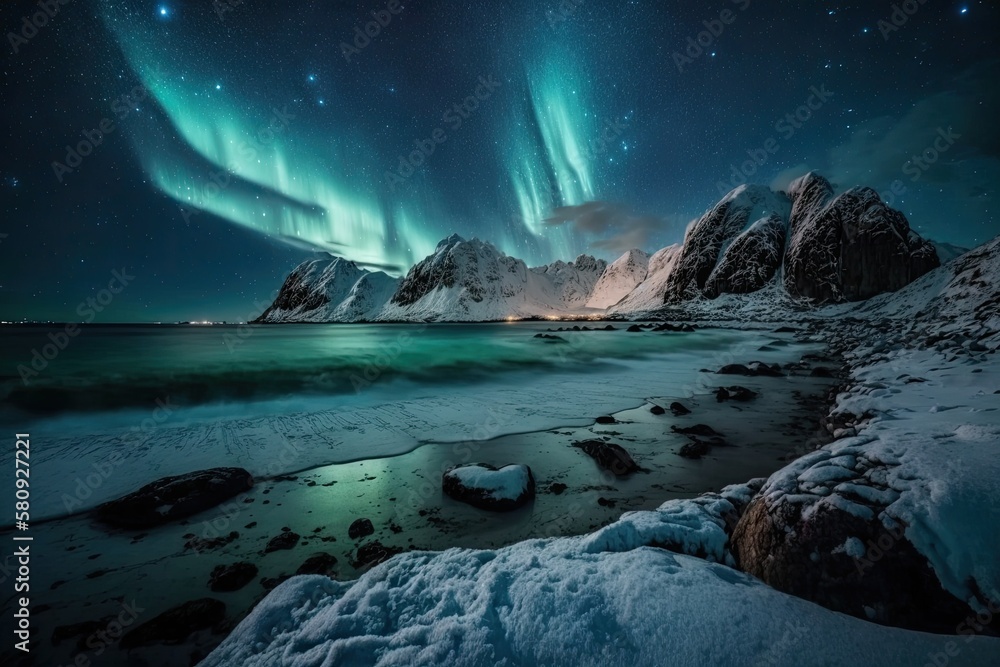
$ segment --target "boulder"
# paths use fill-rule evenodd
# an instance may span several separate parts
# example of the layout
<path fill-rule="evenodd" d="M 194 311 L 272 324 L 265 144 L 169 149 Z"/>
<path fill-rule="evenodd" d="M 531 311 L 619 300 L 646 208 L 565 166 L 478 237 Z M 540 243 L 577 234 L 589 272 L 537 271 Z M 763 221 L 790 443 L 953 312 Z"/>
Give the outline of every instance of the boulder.
<path fill-rule="evenodd" d="M 758 397 L 757 393 L 741 386 L 719 387 L 715 393 L 718 402 L 722 402 L 730 400 L 741 402 L 748 402 Z"/>
<path fill-rule="evenodd" d="M 299 542 L 300 535 L 288 529 L 269 541 L 265 548 L 264 554 L 279 550 L 286 550 L 291 549 Z"/>
<path fill-rule="evenodd" d="M 94 511 L 95 518 L 104 523 L 126 528 L 146 528 L 185 518 L 216 506 L 228 499 L 251 488 L 254 480 L 249 472 L 241 468 L 214 468 L 161 479 L 148 484 L 133 493 L 98 506 Z"/>
<path fill-rule="evenodd" d="M 375 531 L 373 524 L 368 518 L 359 518 L 352 523 L 349 528 L 348 533 L 350 539 L 357 539 L 365 537 L 374 533 Z"/>
<path fill-rule="evenodd" d="M 256 577 L 258 569 L 254 564 L 247 562 L 239 562 L 229 565 L 217 565 L 210 574 L 209 588 L 215 592 L 229 592 L 239 590 Z"/>
<path fill-rule="evenodd" d="M 610 471 L 618 476 L 624 476 L 640 470 L 638 466 L 627 451 L 617 444 L 594 440 L 589 440 L 575 443 L 574 447 L 582 449 L 597 462 L 599 466 Z"/>
<path fill-rule="evenodd" d="M 678 455 L 685 458 L 694 459 L 699 459 L 710 451 L 710 443 L 697 439 L 693 439 L 692 442 L 683 445 L 678 452 Z"/>
<path fill-rule="evenodd" d="M 684 416 L 690 414 L 691 412 L 688 408 L 679 402 L 673 402 L 669 407 L 674 416 Z"/>
<path fill-rule="evenodd" d="M 906 538 L 903 523 L 889 529 L 873 514 L 868 518 L 822 503 L 804 512 L 803 505 L 780 498 L 776 502 L 761 494 L 752 501 L 738 523 L 732 535 L 732 550 L 741 569 L 781 591 L 810 600 L 832 610 L 884 624 L 922 631 L 953 634 L 957 626 L 970 612 L 969 608 L 944 590 L 927 561 Z"/>
<path fill-rule="evenodd" d="M 455 499 L 481 509 L 493 511 L 512 511 L 530 502 L 535 497 L 535 481 L 530 468 L 524 465 L 508 465 L 498 469 L 490 464 L 474 463 L 454 467 L 443 473 L 442 486 L 444 493 Z"/>
<path fill-rule="evenodd" d="M 651 414 L 659 416 L 659 415 L 663 415 L 667 412 L 664 408 L 658 405 L 653 405 L 650 409 Z"/>
<path fill-rule="evenodd" d="M 336 557 L 330 554 L 324 552 L 312 555 L 296 570 L 296 575 L 312 574 L 328 576 L 332 576 L 338 561 Z"/>

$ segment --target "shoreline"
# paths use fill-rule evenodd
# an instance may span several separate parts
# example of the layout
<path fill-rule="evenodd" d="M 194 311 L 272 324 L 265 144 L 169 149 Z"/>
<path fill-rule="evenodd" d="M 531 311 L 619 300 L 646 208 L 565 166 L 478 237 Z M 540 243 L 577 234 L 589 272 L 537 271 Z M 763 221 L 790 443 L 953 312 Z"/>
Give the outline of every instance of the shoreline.
<path fill-rule="evenodd" d="M 757 378 L 699 374 L 705 387 L 739 384 L 762 393 L 752 403 L 720 405 L 709 392 L 691 398 L 647 392 L 662 407 L 678 399 L 693 411 L 688 417 L 658 416 L 649 413 L 650 403 L 616 412 L 617 424 L 559 427 L 504 435 L 472 443 L 465 441 L 421 444 L 405 453 L 320 466 L 258 480 L 253 489 L 234 500 L 185 521 L 155 528 L 135 540 L 136 531 L 109 530 L 94 525 L 85 514 L 51 520 L 46 527 L 65 536 L 49 545 L 66 553 L 68 570 L 85 573 L 78 582 L 64 583 L 37 598 L 51 607 L 38 614 L 47 629 L 102 615 L 98 610 L 115 604 L 116 591 L 129 590 L 146 599 L 150 617 L 177 603 L 208 595 L 227 601 L 227 616 L 223 634 L 201 633 L 186 648 L 204 651 L 222 640 L 226 631 L 249 612 L 267 590 L 317 552 L 335 556 L 337 580 L 352 581 L 368 569 L 349 563 L 357 545 L 375 540 L 406 550 L 501 547 L 528 539 L 585 534 L 617 520 L 624 511 L 654 509 L 671 498 L 690 498 L 778 470 L 818 426 L 816 405 L 826 402 L 832 380 L 809 377 L 806 370 L 781 378 Z M 449 463 L 472 462 L 528 463 L 535 471 L 539 492 L 531 506 L 497 517 L 441 495 L 440 474 Z M 647 471 L 610 483 L 597 466 L 569 443 L 590 437 L 606 437 L 624 446 Z M 669 425 L 707 423 L 725 435 L 730 446 L 717 447 L 702 460 L 690 461 L 675 454 L 686 439 L 669 431 Z M 250 584 L 235 593 L 214 594 L 207 589 L 208 572 L 217 565 L 242 561 L 258 562 L 261 570 Z M 295 548 L 259 556 L 262 547 L 286 527 L 302 536 Z M 358 518 L 370 518 L 377 527 L 375 534 L 358 541 L 347 539 L 347 524 Z M 74 599 L 96 600 L 78 609 L 96 609 L 80 614 L 58 609 L 55 600 L 75 589 Z M 239 538 L 193 554 L 182 545 L 193 540 L 225 539 L 235 529 Z M 169 593 L 150 594 L 149 583 L 166 579 L 177 582 Z M 162 646 L 132 651 L 139 655 L 172 651 Z M 64 655 L 75 640 L 65 639 L 55 650 Z M 550 491 L 555 482 L 568 485 L 560 496 Z M 114 561 L 125 561 L 119 574 Z M 799 430 L 788 426 L 798 418 Z"/>

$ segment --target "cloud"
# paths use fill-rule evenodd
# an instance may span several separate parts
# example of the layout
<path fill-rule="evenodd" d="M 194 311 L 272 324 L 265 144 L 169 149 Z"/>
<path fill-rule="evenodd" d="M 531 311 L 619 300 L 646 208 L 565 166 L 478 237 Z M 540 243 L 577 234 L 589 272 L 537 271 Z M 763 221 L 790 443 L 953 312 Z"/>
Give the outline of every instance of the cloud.
<path fill-rule="evenodd" d="M 549 226 L 568 226 L 578 233 L 593 238 L 590 243 L 591 249 L 619 254 L 635 248 L 648 250 L 655 240 L 664 236 L 676 227 L 678 221 L 671 218 L 660 218 L 648 215 L 636 215 L 622 205 L 599 201 L 593 201 L 575 206 L 557 207 L 543 223 Z"/>
<path fill-rule="evenodd" d="M 963 180 L 967 176 L 961 166 L 964 161 L 974 158 L 1000 158 L 1000 125 L 995 122 L 995 111 L 1000 105 L 1000 91 L 994 83 L 1000 78 L 1000 60 L 992 60 L 971 68 L 950 82 L 949 89 L 919 100 L 900 118 L 885 116 L 872 119 L 858 126 L 847 142 L 830 150 L 828 174 L 831 180 L 845 187 L 862 184 L 887 184 L 898 179 L 909 180 L 905 169 L 912 159 L 932 150 L 942 131 L 958 136 L 953 146 L 920 175 L 925 182 L 946 183 Z"/>

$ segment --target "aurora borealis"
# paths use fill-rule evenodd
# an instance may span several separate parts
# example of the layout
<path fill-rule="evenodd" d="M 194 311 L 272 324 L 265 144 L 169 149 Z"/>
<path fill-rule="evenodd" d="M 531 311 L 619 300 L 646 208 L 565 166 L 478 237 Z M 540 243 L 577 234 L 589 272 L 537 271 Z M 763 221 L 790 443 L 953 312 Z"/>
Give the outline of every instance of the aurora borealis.
<path fill-rule="evenodd" d="M 311 252 L 327 252 L 399 275 L 452 232 L 483 238 L 535 265 L 588 252 L 610 259 L 636 244 L 649 252 L 682 239 L 685 223 L 718 200 L 717 185 L 774 133 L 773 120 L 797 109 L 812 86 L 828 86 L 833 99 L 753 171 L 750 181 L 780 184 L 810 168 L 821 170 L 842 187 L 864 184 L 883 190 L 905 177 L 907 189 L 897 204 L 925 236 L 970 247 L 1000 232 L 995 213 L 1000 134 L 991 119 L 997 103 L 994 33 L 999 11 L 987 2 L 928 3 L 887 38 L 878 28 L 892 8 L 829 2 L 801 3 L 721 0 L 714 6 L 649 1 L 321 2 L 82 0 L 68 3 L 28 40 L 9 42 L 4 69 L 5 110 L 11 127 L 2 174 L 5 217 L 2 319 L 65 318 L 110 269 L 130 266 L 139 276 L 107 320 L 246 319 L 296 263 Z M 961 138 L 914 182 L 901 174 L 906 158 L 922 150 L 940 128 L 952 128 Z M 735 18 L 681 69 L 675 57 L 728 7 Z M 115 126 L 67 173 L 53 167 L 107 118 Z M 3 27 L 18 36 L 26 8 L 3 7 Z M 598 221 L 574 224 L 574 210 L 609 211 Z"/>

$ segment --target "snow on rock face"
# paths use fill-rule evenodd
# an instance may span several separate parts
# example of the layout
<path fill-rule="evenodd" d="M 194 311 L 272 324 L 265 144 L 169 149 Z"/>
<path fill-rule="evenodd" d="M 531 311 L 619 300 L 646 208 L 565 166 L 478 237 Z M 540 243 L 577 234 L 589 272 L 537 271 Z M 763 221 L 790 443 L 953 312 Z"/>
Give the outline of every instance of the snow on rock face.
<path fill-rule="evenodd" d="M 530 501 L 535 496 L 535 480 L 529 467 L 524 465 L 508 465 L 498 469 L 490 464 L 467 464 L 450 469 L 443 474 L 442 481 L 443 491 L 453 498 L 480 508 L 493 511 L 509 511 L 522 506 Z"/>
<path fill-rule="evenodd" d="M 811 172 L 789 185 L 789 192 L 793 205 L 790 223 L 791 235 L 785 258 L 785 287 L 792 295 L 826 303 L 864 300 L 885 292 L 896 291 L 940 264 L 934 247 L 911 231 L 904 214 L 888 207 L 872 188 L 854 188 L 836 197 L 828 181 Z"/>
<path fill-rule="evenodd" d="M 651 256 L 649 260 L 646 278 L 626 296 L 610 309 L 608 313 L 629 313 L 654 310 L 662 306 L 667 287 L 672 273 L 681 255 L 682 245 L 676 244 L 662 249 Z"/>
<path fill-rule="evenodd" d="M 479 321 L 494 321 L 509 318 L 536 317 L 569 312 L 580 307 L 583 294 L 603 263 L 586 256 L 578 258 L 579 265 L 560 263 L 530 270 L 523 261 L 506 255 L 490 244 L 474 239 L 467 241 L 454 234 L 439 244 L 434 253 L 411 269 L 380 316 L 380 320 Z"/>
<path fill-rule="evenodd" d="M 636 248 L 627 252 L 621 257 L 606 268 L 593 290 L 587 305 L 592 308 L 605 309 L 617 303 L 630 292 L 647 277 L 650 256 Z"/>
<path fill-rule="evenodd" d="M 783 220 L 787 218 L 790 206 L 788 199 L 784 194 L 774 192 L 764 185 L 742 185 L 731 192 L 690 226 L 686 232 L 681 255 L 671 275 L 665 296 L 665 303 L 682 301 L 699 295 L 729 244 L 753 222 L 774 215 Z"/>
<path fill-rule="evenodd" d="M 312 260 L 301 263 L 286 279 L 272 305 L 258 318 L 257 322 L 359 321 L 373 319 L 389 299 L 394 291 L 398 281 L 381 272 L 371 273 L 357 267 L 354 263 L 342 258 L 336 258 L 330 261 Z"/>
<path fill-rule="evenodd" d="M 587 307 L 587 302 L 595 287 L 607 267 L 607 263 L 588 255 L 580 255 L 572 262 L 557 261 L 545 266 L 529 269 L 535 274 L 546 277 L 551 281 L 558 296 L 559 303 L 568 308 L 573 309 Z"/>
<path fill-rule="evenodd" d="M 759 220 L 734 240 L 712 272 L 704 288 L 704 295 L 713 299 L 723 293 L 742 294 L 758 291 L 773 279 L 781 265 L 783 260 L 786 232 L 786 225 L 779 215 L 773 214 L 766 218 Z"/>

